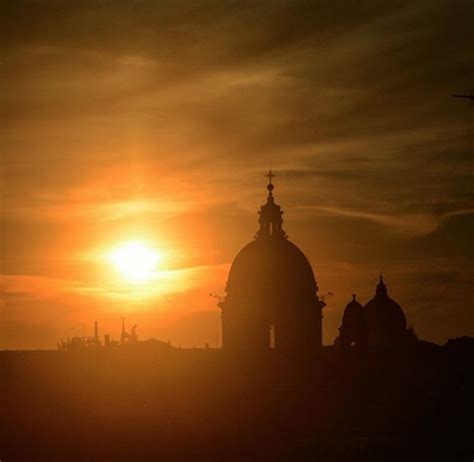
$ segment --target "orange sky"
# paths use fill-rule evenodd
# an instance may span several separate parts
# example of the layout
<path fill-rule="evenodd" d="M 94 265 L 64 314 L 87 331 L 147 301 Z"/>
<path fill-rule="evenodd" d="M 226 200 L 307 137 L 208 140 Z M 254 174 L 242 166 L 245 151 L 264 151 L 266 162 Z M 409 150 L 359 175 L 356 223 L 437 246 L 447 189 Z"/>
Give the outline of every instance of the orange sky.
<path fill-rule="evenodd" d="M 140 338 L 154 337 L 184 346 L 216 344 L 219 311 L 209 292 L 223 295 L 229 264 L 242 246 L 252 239 L 257 227 L 257 209 L 265 201 L 265 172 L 271 162 L 277 174 L 275 196 L 285 212 L 285 230 L 311 261 L 322 293 L 333 292 L 324 313 L 324 342 L 334 341 L 343 309 L 354 291 L 364 303 L 373 295 L 379 271 L 383 270 L 391 296 L 404 308 L 409 322 L 421 337 L 441 343 L 454 336 L 474 335 L 472 249 L 472 106 L 449 95 L 472 90 L 472 5 L 468 2 L 401 2 L 397 5 L 325 3 L 310 8 L 306 2 L 256 2 L 246 5 L 211 2 L 46 2 L 20 1 L 2 5 L 1 124 L 2 178 L 0 348 L 50 348 L 73 332 L 91 334 L 96 319 L 102 330 L 118 338 L 122 316 L 137 326 Z M 165 256 L 160 268 L 163 274 L 151 284 L 128 287 L 102 255 L 109 247 L 138 238 L 154 244 Z"/>

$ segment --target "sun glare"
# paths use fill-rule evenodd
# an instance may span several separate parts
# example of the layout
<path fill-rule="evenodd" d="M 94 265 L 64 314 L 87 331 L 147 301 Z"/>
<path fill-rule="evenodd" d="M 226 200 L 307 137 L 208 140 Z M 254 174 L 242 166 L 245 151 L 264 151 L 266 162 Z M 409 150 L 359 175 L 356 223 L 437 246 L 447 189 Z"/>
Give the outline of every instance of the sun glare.
<path fill-rule="evenodd" d="M 122 276 L 126 280 L 133 283 L 142 283 L 151 280 L 155 273 L 157 265 L 161 258 L 159 252 L 141 242 L 129 242 L 115 248 L 110 254 L 110 260 L 114 267 Z"/>

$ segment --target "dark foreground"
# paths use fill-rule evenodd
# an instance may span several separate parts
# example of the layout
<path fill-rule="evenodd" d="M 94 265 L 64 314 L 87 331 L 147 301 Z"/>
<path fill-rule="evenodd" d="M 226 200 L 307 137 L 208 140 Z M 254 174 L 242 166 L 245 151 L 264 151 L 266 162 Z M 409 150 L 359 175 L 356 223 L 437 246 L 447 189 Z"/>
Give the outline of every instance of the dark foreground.
<path fill-rule="evenodd" d="M 244 362 L 215 351 L 162 351 L 141 346 L 118 349 L 71 353 L 49 352 L 0 352 L 1 391 L 0 456 L 1 462 L 81 460 L 85 461 L 156 460 L 319 460 L 323 461 L 354 460 L 447 460 L 473 460 L 473 378 L 471 370 L 473 354 L 472 340 L 460 339 L 443 348 L 421 343 L 416 349 L 400 352 L 340 352 L 327 347 L 320 358 L 292 360 L 271 355 Z"/>

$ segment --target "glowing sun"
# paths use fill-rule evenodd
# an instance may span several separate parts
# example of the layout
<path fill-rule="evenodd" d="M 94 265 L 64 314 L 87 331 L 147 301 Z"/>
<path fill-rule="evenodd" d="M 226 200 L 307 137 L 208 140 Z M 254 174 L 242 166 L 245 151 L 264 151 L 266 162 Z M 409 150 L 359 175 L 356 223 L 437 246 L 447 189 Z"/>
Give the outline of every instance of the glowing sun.
<path fill-rule="evenodd" d="M 109 254 L 109 260 L 118 272 L 128 281 L 134 283 L 138 283 L 145 282 L 153 278 L 158 263 L 161 259 L 160 253 L 154 249 L 140 242 L 128 242 L 117 247 Z"/>

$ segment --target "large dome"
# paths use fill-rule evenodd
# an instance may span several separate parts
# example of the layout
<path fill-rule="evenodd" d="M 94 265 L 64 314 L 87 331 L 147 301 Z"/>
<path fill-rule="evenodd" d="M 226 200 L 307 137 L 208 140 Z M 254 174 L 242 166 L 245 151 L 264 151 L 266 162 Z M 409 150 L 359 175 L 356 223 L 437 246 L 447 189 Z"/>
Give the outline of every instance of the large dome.
<path fill-rule="evenodd" d="M 267 187 L 268 193 L 266 204 L 262 205 L 259 212 L 259 227 L 254 240 L 245 246 L 237 255 L 231 267 L 226 287 L 226 296 L 218 303 L 222 310 L 222 328 L 223 348 L 236 351 L 265 351 L 272 349 L 289 353 L 316 352 L 322 347 L 322 309 L 325 305 L 324 301 L 319 300 L 317 293 L 318 289 L 310 263 L 298 247 L 289 241 L 282 227 L 283 221 L 281 207 L 274 202 L 272 179 L 274 175 L 270 171 L 268 175 L 270 181 Z"/>
<path fill-rule="evenodd" d="M 258 238 L 248 244 L 238 253 L 231 267 L 226 287 L 227 299 L 238 297 L 264 298 L 271 303 L 273 299 L 280 302 L 287 300 L 294 301 L 302 297 L 306 297 L 310 294 L 316 296 L 318 289 L 310 263 L 300 249 L 286 238 L 278 237 L 269 237 L 267 238 Z"/>
<path fill-rule="evenodd" d="M 387 298 L 383 299 L 376 297 L 368 302 L 365 306 L 365 310 L 367 321 L 371 324 L 375 323 L 380 324 L 382 323 L 388 326 L 395 326 L 399 328 L 406 328 L 406 319 L 403 310 L 397 302 L 387 296 Z"/>

